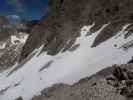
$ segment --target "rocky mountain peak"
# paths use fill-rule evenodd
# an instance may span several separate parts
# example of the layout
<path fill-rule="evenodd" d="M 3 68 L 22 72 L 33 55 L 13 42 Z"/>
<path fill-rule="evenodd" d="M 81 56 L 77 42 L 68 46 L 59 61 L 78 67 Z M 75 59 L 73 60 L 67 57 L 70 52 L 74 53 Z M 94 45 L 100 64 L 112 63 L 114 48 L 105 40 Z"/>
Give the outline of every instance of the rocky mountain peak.
<path fill-rule="evenodd" d="M 49 55 L 53 55 L 57 54 L 60 50 L 64 48 L 63 52 L 64 51 L 67 50 L 72 47 L 72 45 L 77 37 L 81 34 L 80 33 L 81 26 L 94 24 L 94 26 L 90 29 L 91 33 L 93 33 L 100 29 L 104 24 L 110 24 L 105 28 L 101 31 L 101 32 L 96 38 L 93 44 L 92 43 L 92 47 L 95 47 L 115 35 L 119 31 L 120 31 L 125 24 L 133 22 L 132 14 L 133 5 L 132 7 L 133 1 L 131 0 L 99 0 L 72 0 L 74 1 L 68 0 L 48 0 L 49 4 L 47 16 L 41 19 L 38 25 L 32 29 L 31 34 L 25 45 L 23 49 L 22 55 L 22 59 L 24 58 L 36 48 L 43 44 L 45 45 L 43 51 L 47 51 Z M 69 45 L 67 43 L 69 39 L 70 42 Z"/>

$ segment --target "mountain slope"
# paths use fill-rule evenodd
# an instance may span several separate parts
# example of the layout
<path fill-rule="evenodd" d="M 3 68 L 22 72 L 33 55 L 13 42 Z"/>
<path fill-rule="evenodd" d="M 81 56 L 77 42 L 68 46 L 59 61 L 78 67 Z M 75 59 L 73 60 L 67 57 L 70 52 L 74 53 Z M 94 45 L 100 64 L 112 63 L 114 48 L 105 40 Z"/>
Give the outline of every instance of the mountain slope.
<path fill-rule="evenodd" d="M 35 95 L 39 95 L 41 91 L 55 84 L 61 83 L 66 84 L 72 85 L 77 82 L 81 79 L 93 75 L 102 69 L 107 68 L 107 66 L 111 66 L 114 64 L 125 64 L 131 59 L 133 55 L 132 48 L 133 44 L 132 23 L 131 13 L 132 9 L 132 0 L 96 0 L 60 0 L 49 0 L 49 5 L 48 14 L 45 20 L 42 18 L 38 24 L 33 27 L 25 45 L 24 46 L 21 55 L 20 62 L 16 65 L 11 68 L 4 71 L 0 73 L 0 100 L 13 100 L 21 96 L 25 100 L 31 100 Z M 62 87 L 70 88 L 68 85 Z"/>

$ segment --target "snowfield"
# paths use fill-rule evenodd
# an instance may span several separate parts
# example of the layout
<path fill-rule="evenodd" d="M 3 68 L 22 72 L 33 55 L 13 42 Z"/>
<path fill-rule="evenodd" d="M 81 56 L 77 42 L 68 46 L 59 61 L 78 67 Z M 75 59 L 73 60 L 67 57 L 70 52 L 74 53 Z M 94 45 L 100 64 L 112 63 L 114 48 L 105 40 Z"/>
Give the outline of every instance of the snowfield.
<path fill-rule="evenodd" d="M 29 61 L 22 66 L 20 66 L 16 65 L 12 68 L 0 73 L 0 100 L 14 100 L 18 97 L 20 96 L 25 100 L 30 100 L 33 96 L 41 94 L 40 93 L 40 91 L 55 84 L 60 83 L 70 84 L 71 85 L 83 78 L 91 75 L 94 74 L 102 69 L 112 65 L 113 64 L 124 64 L 126 63 L 132 58 L 133 52 L 132 53 L 133 48 L 131 48 L 125 51 L 124 49 L 120 48 L 122 45 L 133 39 L 133 38 L 132 34 L 129 38 L 125 39 L 124 40 L 124 35 L 126 32 L 125 30 L 128 25 L 125 25 L 121 31 L 115 36 L 106 41 L 98 46 L 93 48 L 91 48 L 91 46 L 94 41 L 94 40 L 101 30 L 107 26 L 109 24 L 105 24 L 100 30 L 94 33 L 90 33 L 90 28 L 94 25 L 88 26 L 86 26 L 82 27 L 81 32 L 81 36 L 77 38 L 77 39 L 74 45 L 79 44 L 81 45 L 74 51 L 69 51 L 62 53 L 61 52 L 55 56 L 51 56 L 46 54 L 46 52 L 38 56 L 38 55 L 41 50 L 43 46 L 33 52 L 37 52 Z M 91 34 L 91 35 L 86 36 L 87 33 Z M 117 44 L 117 47 L 114 46 L 114 44 Z"/>

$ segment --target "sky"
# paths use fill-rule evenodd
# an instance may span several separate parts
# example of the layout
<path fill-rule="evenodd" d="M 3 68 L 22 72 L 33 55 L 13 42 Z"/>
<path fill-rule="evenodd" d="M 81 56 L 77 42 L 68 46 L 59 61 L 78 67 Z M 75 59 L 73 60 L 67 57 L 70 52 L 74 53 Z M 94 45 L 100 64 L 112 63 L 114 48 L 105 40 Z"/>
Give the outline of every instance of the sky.
<path fill-rule="evenodd" d="M 48 4 L 48 0 L 0 0 L 0 15 L 2 15 L 13 18 L 20 19 L 18 18 L 32 20 L 38 19 L 46 13 Z"/>

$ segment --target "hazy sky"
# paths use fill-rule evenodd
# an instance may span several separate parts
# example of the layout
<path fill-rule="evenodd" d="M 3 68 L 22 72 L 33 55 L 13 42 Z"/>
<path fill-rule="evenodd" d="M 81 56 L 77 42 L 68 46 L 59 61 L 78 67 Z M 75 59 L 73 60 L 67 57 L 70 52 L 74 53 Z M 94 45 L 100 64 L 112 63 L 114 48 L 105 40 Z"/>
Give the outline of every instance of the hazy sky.
<path fill-rule="evenodd" d="M 49 1 L 45 0 L 0 0 L 0 15 L 5 15 L 10 17 L 19 18 L 19 17 L 27 19 L 37 19 L 41 17 L 41 16 L 45 14 L 48 4 L 47 6 L 47 2 Z"/>

